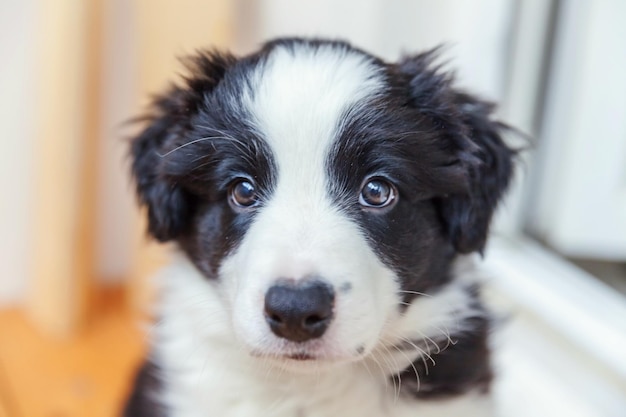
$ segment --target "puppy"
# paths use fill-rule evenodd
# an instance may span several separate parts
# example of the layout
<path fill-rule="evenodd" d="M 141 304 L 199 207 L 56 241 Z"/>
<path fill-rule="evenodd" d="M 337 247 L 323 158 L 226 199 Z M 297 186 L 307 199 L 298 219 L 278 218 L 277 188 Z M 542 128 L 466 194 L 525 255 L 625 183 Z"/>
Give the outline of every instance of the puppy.
<path fill-rule="evenodd" d="M 510 179 L 514 152 L 500 137 L 506 126 L 492 119 L 492 105 L 455 88 L 452 76 L 435 65 L 436 50 L 387 63 L 342 41 L 281 39 L 265 44 L 258 53 L 241 58 L 214 52 L 200 52 L 188 62 L 189 74 L 182 83 L 155 99 L 147 126 L 132 142 L 132 168 L 140 201 L 147 209 L 150 235 L 162 242 L 176 242 L 177 260 L 162 275 L 157 325 L 152 334 L 151 354 L 140 371 L 124 415 L 136 417 L 264 416 L 315 417 L 492 416 L 489 391 L 492 375 L 489 353 L 490 316 L 480 299 L 480 283 L 469 255 L 483 251 L 492 214 Z"/>

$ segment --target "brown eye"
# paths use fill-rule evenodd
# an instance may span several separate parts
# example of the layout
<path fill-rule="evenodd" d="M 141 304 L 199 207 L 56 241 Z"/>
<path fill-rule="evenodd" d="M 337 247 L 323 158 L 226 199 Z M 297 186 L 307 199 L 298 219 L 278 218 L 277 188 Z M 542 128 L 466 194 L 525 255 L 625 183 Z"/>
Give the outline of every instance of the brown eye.
<path fill-rule="evenodd" d="M 237 207 L 244 208 L 249 208 L 255 206 L 258 202 L 257 191 L 255 187 L 250 181 L 246 180 L 240 180 L 232 185 L 230 189 L 230 199 L 233 205 Z"/>
<path fill-rule="evenodd" d="M 380 208 L 388 206 L 396 200 L 396 191 L 394 186 L 387 181 L 382 179 L 372 179 L 365 183 L 365 184 L 361 190 L 359 198 L 359 202 L 363 207 Z"/>

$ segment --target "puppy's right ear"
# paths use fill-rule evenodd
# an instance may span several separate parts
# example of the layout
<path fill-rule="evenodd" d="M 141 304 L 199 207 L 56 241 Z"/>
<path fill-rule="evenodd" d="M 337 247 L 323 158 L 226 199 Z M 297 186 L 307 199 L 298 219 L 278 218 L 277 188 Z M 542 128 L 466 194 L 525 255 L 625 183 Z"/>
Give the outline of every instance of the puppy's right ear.
<path fill-rule="evenodd" d="M 192 129 L 192 119 L 200 110 L 205 103 L 207 96 L 221 80 L 227 70 L 236 60 L 233 56 L 200 51 L 197 55 L 183 60 L 189 72 L 183 85 L 171 87 L 168 92 L 155 98 L 152 103 L 151 114 L 141 119 L 148 124 L 131 142 L 132 174 L 136 183 L 136 191 L 141 205 L 147 208 L 149 234 L 162 242 L 174 239 L 184 230 L 191 216 L 191 208 L 190 197 L 186 191 L 166 176 L 164 167 L 167 162 L 166 153 L 186 143 L 186 134 Z"/>

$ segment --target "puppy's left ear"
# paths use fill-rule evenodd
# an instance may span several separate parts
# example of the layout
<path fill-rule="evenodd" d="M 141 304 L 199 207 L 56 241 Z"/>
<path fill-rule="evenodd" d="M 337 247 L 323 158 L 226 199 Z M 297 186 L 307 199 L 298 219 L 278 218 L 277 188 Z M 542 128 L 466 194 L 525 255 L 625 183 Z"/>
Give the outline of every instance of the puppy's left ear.
<path fill-rule="evenodd" d="M 419 55 L 406 58 L 398 64 L 397 69 L 407 80 L 409 87 L 410 104 L 430 119 L 441 140 L 441 148 L 450 153 L 448 164 L 440 171 L 449 173 L 461 187 L 463 191 L 442 195 L 435 199 L 446 232 L 454 247 L 459 253 L 482 252 L 485 245 L 492 215 L 512 176 L 513 159 L 516 152 L 504 143 L 501 134 L 510 129 L 505 125 L 493 119 L 494 105 L 456 89 L 453 85 L 453 76 L 434 64 L 439 52 L 438 48 Z"/>
<path fill-rule="evenodd" d="M 486 243 L 491 219 L 497 205 L 509 185 L 512 175 L 515 152 L 503 142 L 502 135 L 509 127 L 492 119 L 493 105 L 465 93 L 455 92 L 452 96 L 455 101 L 460 119 L 466 130 L 463 139 L 472 143 L 467 149 L 460 151 L 459 163 L 463 166 L 469 181 L 467 193 L 442 197 L 438 200 L 440 212 L 456 250 L 461 253 L 482 252 Z"/>

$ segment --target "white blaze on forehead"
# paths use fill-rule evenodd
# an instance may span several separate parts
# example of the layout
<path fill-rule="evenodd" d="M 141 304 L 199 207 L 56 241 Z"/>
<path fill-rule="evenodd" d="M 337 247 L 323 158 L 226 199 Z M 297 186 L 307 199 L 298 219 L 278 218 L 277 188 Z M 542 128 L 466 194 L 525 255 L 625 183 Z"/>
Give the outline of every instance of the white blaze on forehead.
<path fill-rule="evenodd" d="M 261 233 L 267 250 L 277 252 L 286 246 L 290 248 L 292 262 L 299 263 L 293 271 L 283 262 L 284 270 L 275 273 L 298 274 L 317 269 L 314 265 L 307 266 L 296 259 L 298 250 L 310 258 L 332 256 L 315 249 L 330 248 L 337 245 L 337 240 L 342 236 L 358 239 L 360 234 L 355 225 L 336 213 L 330 202 L 326 164 L 331 146 L 336 139 L 338 128 L 346 111 L 383 91 L 385 85 L 381 68 L 366 55 L 341 47 L 300 45 L 292 48 L 278 47 L 271 52 L 265 64 L 260 66 L 254 76 L 248 106 L 259 133 L 271 148 L 278 171 L 277 182 L 274 193 L 257 218 L 257 226 L 252 228 L 251 234 Z M 266 260 L 277 257 L 276 252 Z"/>
<path fill-rule="evenodd" d="M 265 65 L 260 67 L 254 78 L 253 93 L 250 108 L 260 133 L 272 149 L 279 172 L 279 177 L 288 175 L 294 180 L 321 180 L 325 171 L 325 162 L 330 146 L 336 137 L 336 131 L 343 113 L 352 106 L 380 92 L 384 85 L 380 68 L 366 55 L 340 47 L 327 46 L 317 47 L 302 45 L 290 49 L 279 47 L 272 51 Z"/>
<path fill-rule="evenodd" d="M 383 92 L 385 85 L 382 70 L 367 56 L 344 48 L 329 46 L 314 47 L 303 45 L 292 48 L 277 47 L 251 77 L 251 93 L 244 96 L 255 127 L 270 148 L 277 168 L 277 182 L 272 194 L 258 211 L 237 250 L 223 262 L 220 273 L 233 307 L 234 330 L 247 345 L 273 354 L 282 341 L 272 335 L 263 316 L 263 302 L 266 290 L 280 278 L 304 279 L 310 276 L 320 277 L 336 289 L 347 282 L 353 285 L 349 294 L 336 296 L 334 310 L 335 318 L 324 336 L 323 350 L 330 356 L 352 357 L 357 344 L 373 345 L 391 309 L 395 308 L 396 285 L 394 275 L 374 254 L 357 224 L 332 204 L 326 163 L 345 113 L 355 106 L 364 105 L 369 99 Z"/>

